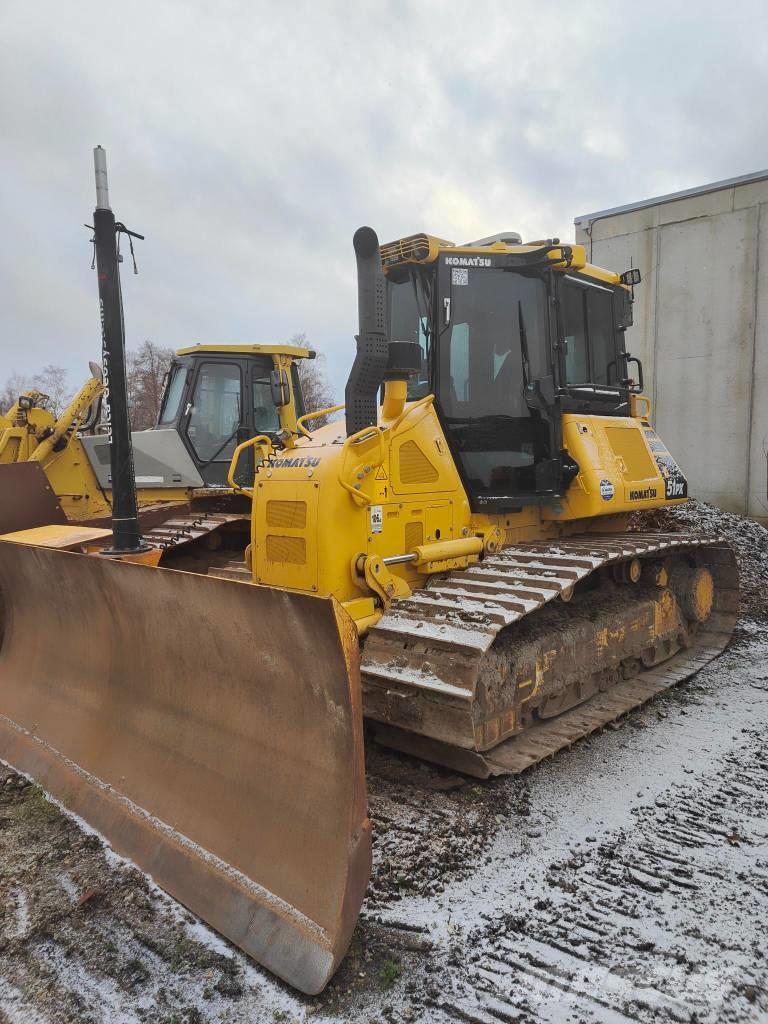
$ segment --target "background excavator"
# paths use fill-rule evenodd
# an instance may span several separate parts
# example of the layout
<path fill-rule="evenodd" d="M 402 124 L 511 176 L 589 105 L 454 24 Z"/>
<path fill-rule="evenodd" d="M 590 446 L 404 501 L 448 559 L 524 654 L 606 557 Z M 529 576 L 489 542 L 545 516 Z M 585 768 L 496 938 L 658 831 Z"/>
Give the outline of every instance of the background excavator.
<path fill-rule="evenodd" d="M 177 351 L 166 376 L 158 422 L 152 429 L 131 432 L 140 523 L 147 541 L 161 550 L 164 564 L 174 555 L 189 557 L 201 546 L 209 550 L 236 550 L 242 537 L 248 533 L 250 506 L 226 480 L 234 447 L 257 434 L 275 438 L 301 429 L 304 410 L 297 362 L 315 357 L 312 349 L 290 345 L 198 345 Z M 108 527 L 111 513 L 110 445 L 100 422 L 103 390 L 101 367 L 91 363 L 91 375 L 57 420 L 45 406 L 47 396 L 35 391 L 24 393 L 0 420 L 0 533 L 52 523 L 78 522 Z M 243 482 L 254 475 L 253 454 L 239 470 Z"/>
<path fill-rule="evenodd" d="M 724 648 L 733 626 L 739 597 L 734 553 L 721 538 L 627 531 L 629 512 L 684 502 L 686 479 L 650 424 L 650 404 L 631 377 L 624 340 L 637 273 L 615 274 L 587 264 L 583 247 L 506 235 L 461 246 L 420 234 L 381 247 L 369 227 L 355 233 L 360 323 L 356 357 L 347 383 L 344 426 L 332 423 L 310 433 L 253 437 L 236 446 L 227 480 L 251 501 L 250 543 L 224 573 L 200 559 L 193 572 L 156 568 L 138 525 L 120 359 L 123 343 L 114 221 L 97 150 L 96 248 L 111 406 L 112 536 L 55 525 L 0 538 L 0 588 L 5 626 L 0 653 L 0 754 L 92 824 L 167 889 L 266 966 L 308 993 L 322 989 L 345 953 L 367 883 L 371 856 L 363 761 L 363 712 L 382 741 L 477 776 L 521 770 L 689 675 Z M 238 484 L 238 469 L 251 450 L 258 452 L 250 484 Z"/>

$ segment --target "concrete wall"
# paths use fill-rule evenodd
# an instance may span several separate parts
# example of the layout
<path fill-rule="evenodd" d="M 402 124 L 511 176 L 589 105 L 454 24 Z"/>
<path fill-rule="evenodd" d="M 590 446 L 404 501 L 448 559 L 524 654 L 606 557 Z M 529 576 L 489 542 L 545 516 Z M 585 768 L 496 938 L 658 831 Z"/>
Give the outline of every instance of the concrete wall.
<path fill-rule="evenodd" d="M 768 521 L 768 180 L 763 179 L 629 210 L 580 218 L 576 222 L 576 241 L 585 244 L 591 262 L 620 272 L 632 265 L 640 268 L 644 282 L 636 289 L 635 326 L 627 333 L 627 349 L 643 360 L 646 390 L 653 401 L 655 426 L 688 477 L 691 495 L 730 510 Z"/>

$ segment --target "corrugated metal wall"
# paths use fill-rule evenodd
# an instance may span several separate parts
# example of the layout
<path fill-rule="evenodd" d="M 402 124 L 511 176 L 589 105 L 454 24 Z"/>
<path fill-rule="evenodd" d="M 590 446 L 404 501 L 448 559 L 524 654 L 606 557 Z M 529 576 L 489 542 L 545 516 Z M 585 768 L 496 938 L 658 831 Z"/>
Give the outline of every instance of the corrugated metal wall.
<path fill-rule="evenodd" d="M 692 495 L 732 511 L 767 520 L 768 512 L 768 180 L 758 180 L 682 198 L 576 219 L 576 241 L 586 245 L 591 262 L 621 272 L 632 264 L 640 268 L 644 281 L 636 290 L 635 325 L 627 334 L 627 348 L 644 362 L 646 390 L 654 402 L 654 424 L 688 476 Z"/>

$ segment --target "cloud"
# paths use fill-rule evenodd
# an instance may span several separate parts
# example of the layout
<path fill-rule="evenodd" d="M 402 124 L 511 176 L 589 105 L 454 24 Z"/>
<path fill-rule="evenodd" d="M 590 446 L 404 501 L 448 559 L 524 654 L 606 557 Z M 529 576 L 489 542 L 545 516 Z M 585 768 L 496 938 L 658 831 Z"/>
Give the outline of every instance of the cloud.
<path fill-rule="evenodd" d="M 140 275 L 123 274 L 128 344 L 285 340 L 299 330 L 326 352 L 339 395 L 352 357 L 356 310 L 351 236 L 360 223 L 371 223 L 385 240 L 424 229 L 459 242 L 509 228 L 529 237 L 570 236 L 576 214 L 758 169 L 767 162 L 753 98 L 766 94 L 767 38 L 765 8 L 755 3 L 685 5 L 509 2 L 441 3 L 426 0 L 368 3 L 165 2 L 59 4 L 8 0 L 0 14 L 0 108 L 3 242 L 0 258 L 0 378 L 53 361 L 68 366 L 74 385 L 99 349 L 96 289 L 85 223 L 93 211 L 92 146 L 107 147 L 113 205 L 119 218 L 148 237 L 138 250 Z"/>

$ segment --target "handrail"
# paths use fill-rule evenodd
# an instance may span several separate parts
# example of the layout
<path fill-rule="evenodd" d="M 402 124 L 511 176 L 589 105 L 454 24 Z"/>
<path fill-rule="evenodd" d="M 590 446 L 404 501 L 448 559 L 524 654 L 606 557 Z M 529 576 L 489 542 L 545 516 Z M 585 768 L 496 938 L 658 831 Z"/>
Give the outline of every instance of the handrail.
<path fill-rule="evenodd" d="M 386 425 L 386 429 L 394 432 L 409 415 L 416 410 L 434 402 L 434 394 L 428 394 L 422 398 L 408 405 L 391 424 Z"/>
<path fill-rule="evenodd" d="M 381 447 L 383 431 L 394 432 L 410 414 L 429 405 L 434 402 L 434 395 L 430 394 L 409 405 L 392 423 L 382 427 L 371 425 L 363 428 L 359 431 L 347 437 L 344 442 L 343 448 L 348 451 L 352 445 L 363 440 L 367 437 L 376 435 Z M 341 486 L 348 491 L 356 502 L 363 505 L 369 505 L 373 504 L 373 499 L 362 493 L 358 486 L 348 483 L 343 477 L 345 466 L 345 459 L 343 459 L 338 479 Z M 381 460 L 377 463 L 375 459 L 371 459 L 372 464 L 380 464 Z"/>
<path fill-rule="evenodd" d="M 329 415 L 339 411 L 345 408 L 344 403 L 330 407 L 307 413 L 298 418 L 296 422 L 297 430 L 305 436 L 311 438 L 309 431 L 305 429 L 304 424 L 305 421 L 317 418 L 324 415 Z"/>
<path fill-rule="evenodd" d="M 248 488 L 237 483 L 234 477 L 236 469 L 240 456 L 245 449 L 257 444 L 268 449 L 266 455 L 262 455 L 263 460 L 269 457 L 273 449 L 272 440 L 266 435 L 256 435 L 237 446 L 233 453 L 227 476 L 227 481 L 234 490 L 245 494 L 249 497 L 253 497 L 253 488 Z"/>
<path fill-rule="evenodd" d="M 343 476 L 346 460 L 346 455 L 354 441 L 361 441 L 366 438 L 375 436 L 381 446 L 381 428 L 370 424 L 345 439 L 342 450 L 342 464 L 338 479 L 341 486 L 348 491 L 355 501 L 363 505 L 372 505 L 373 499 L 364 494 L 353 485 L 344 480 Z M 371 464 L 379 464 L 376 460 L 372 459 Z"/>

